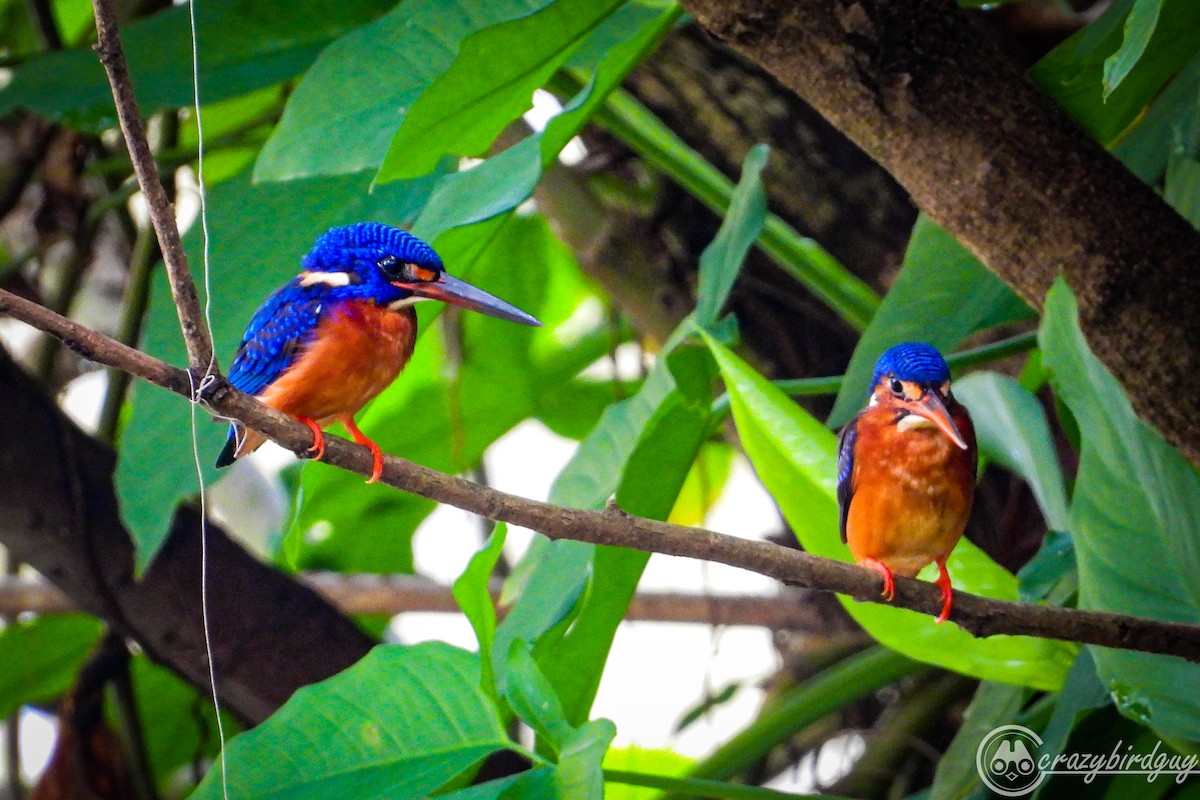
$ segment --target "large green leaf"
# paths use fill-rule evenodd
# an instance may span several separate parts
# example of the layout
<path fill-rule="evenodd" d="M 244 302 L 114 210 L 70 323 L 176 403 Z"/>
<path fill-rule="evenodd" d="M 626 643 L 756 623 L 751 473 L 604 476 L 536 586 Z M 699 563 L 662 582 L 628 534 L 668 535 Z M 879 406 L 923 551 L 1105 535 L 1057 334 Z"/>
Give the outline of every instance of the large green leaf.
<path fill-rule="evenodd" d="M 412 646 L 378 646 L 359 663 L 330 679 L 300 690 L 264 723 L 230 741 L 225 758 L 229 795 L 243 800 L 254 798 L 324 799 L 337 797 L 406 799 L 428 796 L 495 750 L 511 746 L 494 706 L 479 687 L 479 663 L 476 656 L 438 642 Z M 221 769 L 213 768 L 193 796 L 199 800 L 222 797 Z"/>
<path fill-rule="evenodd" d="M 50 701 L 69 690 L 75 684 L 80 668 L 95 648 L 104 628 L 97 619 L 83 614 L 38 617 L 27 622 L 12 622 L 0 631 L 0 717 L 6 718 L 22 705 L 27 703 Z"/>
<path fill-rule="evenodd" d="M 971 413 L 981 454 L 1020 476 L 1029 485 L 1050 528 L 1059 531 L 1068 530 L 1068 508 L 1065 484 L 1044 410 L 1037 398 L 1012 378 L 991 372 L 976 372 L 954 383 L 953 392 Z"/>
<path fill-rule="evenodd" d="M 1125 72 L 1119 84 L 1105 96 L 1107 61 L 1126 40 L 1124 23 L 1135 0 L 1122 0 L 1113 4 L 1099 19 L 1067 40 L 1039 62 L 1030 72 L 1030 77 L 1049 94 L 1094 137 L 1105 146 L 1112 146 L 1134 122 L 1172 76 L 1196 56 L 1200 43 L 1200 5 L 1192 0 L 1163 0 L 1153 34 L 1135 65 Z M 1143 4 L 1150 0 L 1136 0 Z"/>
<path fill-rule="evenodd" d="M 1135 415 L 1122 387 L 1089 350 L 1078 326 L 1076 302 L 1061 278 L 1048 293 L 1041 337 L 1044 363 L 1056 392 L 1078 421 L 1083 443 L 1069 518 L 1079 570 L 1079 607 L 1196 624 L 1200 622 L 1200 477 L 1193 466 L 1154 430 Z M 1094 648 L 1097 671 L 1124 714 L 1172 737 L 1200 742 L 1200 693 L 1180 689 L 1200 685 L 1200 665 L 1167 656 Z"/>
<path fill-rule="evenodd" d="M 1103 77 L 1104 91 L 1103 96 L 1107 99 L 1126 77 L 1143 55 L 1156 28 L 1164 0 L 1135 0 L 1125 20 L 1122 43 L 1118 50 L 1105 60 Z"/>
<path fill-rule="evenodd" d="M 447 229 L 487 219 L 515 208 L 533 193 L 544 170 L 554 162 L 565 145 L 580 132 L 596 109 L 653 47 L 677 17 L 674 9 L 656 13 L 636 2 L 612 15 L 584 46 L 598 39 L 608 41 L 618 34 L 623 36 L 599 57 L 595 73 L 590 83 L 564 106 L 563 111 L 550 120 L 543 131 L 536 133 L 468 170 L 448 175 L 440 181 L 413 229 L 419 236 L 431 240 Z"/>
<path fill-rule="evenodd" d="M 443 155 L 480 156 L 504 128 L 531 107 L 533 91 L 542 86 L 586 37 L 625 0 L 555 0 L 529 15 L 482 29 L 464 39 L 454 63 L 433 82 L 412 105 L 391 143 L 376 180 L 381 182 L 420 176 L 430 171 Z"/>
<path fill-rule="evenodd" d="M 999 726 L 1011 724 L 1017 719 L 1024 700 L 1025 691 L 1023 687 L 985 681 L 981 683 L 965 713 L 962 725 L 942 758 L 938 761 L 928 800 L 958 800 L 987 797 L 976 764 L 976 753 L 984 737 Z"/>
<path fill-rule="evenodd" d="M 824 426 L 726 348 L 705 335 L 729 391 L 739 435 L 761 481 L 775 499 L 806 551 L 822 556 L 850 561 L 849 551 L 838 534 L 836 489 L 836 438 Z M 979 640 L 951 623 L 938 625 L 932 617 L 878 604 L 859 603 L 839 597 L 851 615 L 880 642 L 912 658 L 985 679 L 1052 690 L 1061 685 L 1075 650 L 1065 643 L 1024 637 L 996 636 Z M 956 588 L 997 599 L 1017 600 L 1017 580 L 966 539 L 960 541 L 947 563 Z"/>
<path fill-rule="evenodd" d="M 206 104 L 226 99 L 294 77 L 307 69 L 324 46 L 340 35 L 375 18 L 392 4 L 389 0 L 309 0 L 272 4 L 268 14 L 258 0 L 210 0 L 196 6 L 201 95 Z M 22 106 L 72 126 L 98 131 L 116 125 L 112 94 L 100 64 L 90 47 L 33 57 L 13 71 L 12 81 L 0 91 L 0 114 Z M 142 114 L 149 114 L 164 108 L 190 106 L 193 97 L 191 41 L 187 7 L 177 6 L 123 28 L 121 35 Z"/>
<path fill-rule="evenodd" d="M 957 346 L 973 333 L 999 324 L 1032 318 L 1033 312 L 1009 287 L 987 269 L 948 233 L 923 214 L 917 220 L 900 273 L 860 339 L 848 367 L 829 422 L 830 427 L 840 427 L 857 413 L 865 403 L 876 359 L 891 345 L 912 340 L 927 342 L 945 352 Z"/>
<path fill-rule="evenodd" d="M 384 449 L 444 472 L 459 473 L 477 465 L 487 447 L 522 420 L 539 414 L 543 400 L 553 403 L 556 390 L 606 352 L 612 341 L 597 299 L 567 251 L 540 216 L 511 216 L 456 230 L 438 240 L 438 247 L 450 271 L 531 312 L 545 324 L 534 329 L 470 312 L 462 312 L 457 323 L 462 362 L 453 366 L 447 359 L 444 316 L 418 343 L 416 353 L 400 379 L 359 415 L 360 426 Z M 429 501 L 381 487 L 365 485 L 360 476 L 320 464 L 306 464 L 301 477 L 301 507 L 288 535 L 293 566 L 377 572 L 411 571 L 411 535 L 434 506 Z"/>
<path fill-rule="evenodd" d="M 756 145 L 748 153 L 743 163 L 740 181 L 734 191 L 729 209 L 715 238 L 702 254 L 699 265 L 698 299 L 695 314 L 698 324 L 708 327 L 715 324 L 748 251 L 761 233 L 766 218 L 767 204 L 761 176 L 769 155 L 769 148 L 765 145 Z"/>
<path fill-rule="evenodd" d="M 340 174 L 375 168 L 383 161 L 397 127 L 422 92 L 453 63 L 463 40 L 476 31 L 525 15 L 545 5 L 550 0 L 412 0 L 400 4 L 384 17 L 345 36 L 325 49 L 296 89 L 275 132 L 264 148 L 255 169 L 255 180 L 283 180 L 316 175 Z"/>
<path fill-rule="evenodd" d="M 426 196 L 434 179 L 395 184 L 367 194 L 368 175 L 356 175 L 251 187 L 247 175 L 213 187 L 209 194 L 209 225 L 211 237 L 212 328 L 219 358 L 226 367 L 250 318 L 268 294 L 298 272 L 300 259 L 319 235 L 332 226 L 370 219 L 397 225 L 411 218 Z M 132 412 L 121 438 L 116 481 L 123 516 L 137 546 L 139 564 L 144 566 L 157 552 L 178 502 L 195 494 L 198 488 L 191 441 L 188 401 L 157 387 L 135 382 L 131 396 Z M 162 271 L 156 276 L 141 346 L 146 352 L 175 364 L 187 363 L 176 312 Z M 203 411 L 196 412 L 202 476 L 209 483 L 218 476 L 212 464 L 225 436 L 225 427 L 211 424 Z M 198 284 L 203 285 L 199 226 L 186 238 L 190 266 Z"/>
<path fill-rule="evenodd" d="M 630 513 L 662 519 L 668 515 L 706 434 L 711 396 L 711 364 L 693 347 L 661 357 L 637 396 L 611 406 L 560 475 L 551 492 L 551 501 L 568 506 L 598 508 L 615 494 L 618 505 Z M 561 698 L 568 721 L 577 724 L 587 717 L 613 637 L 649 556 L 641 552 L 569 542 L 553 542 L 525 556 L 537 564 L 517 604 L 501 627 L 501 637 L 533 639 L 507 631 L 510 626 L 526 631 L 533 627 L 531 620 L 543 620 L 543 627 L 565 612 L 561 602 L 570 595 L 546 589 L 551 586 L 578 591 L 591 584 L 564 638 L 539 645 L 539 662 Z"/>

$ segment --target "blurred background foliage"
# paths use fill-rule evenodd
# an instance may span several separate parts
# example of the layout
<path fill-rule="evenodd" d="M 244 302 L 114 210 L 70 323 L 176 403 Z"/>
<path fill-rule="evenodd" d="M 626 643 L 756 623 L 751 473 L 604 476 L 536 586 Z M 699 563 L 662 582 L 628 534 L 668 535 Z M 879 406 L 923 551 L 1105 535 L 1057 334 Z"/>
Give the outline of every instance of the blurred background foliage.
<path fill-rule="evenodd" d="M 1122 389 L 1085 346 L 1067 285 L 1056 284 L 1040 317 L 951 237 L 911 206 L 900 186 L 762 71 L 705 36 L 668 0 L 205 0 L 196 6 L 201 119 L 193 112 L 188 7 L 130 0 L 120 9 L 134 85 L 187 232 L 189 262 L 208 295 L 219 358 L 227 365 L 250 315 L 325 228 L 367 219 L 408 227 L 434 243 L 451 270 L 541 318 L 536 331 L 423 303 L 417 353 L 401 378 L 359 418 L 386 451 L 485 482 L 487 448 L 529 419 L 579 444 L 548 495 L 560 504 L 601 509 L 612 497 L 628 513 L 698 525 L 723 489 L 734 459 L 747 457 L 779 509 L 777 541 L 846 560 L 836 529 L 835 431 L 860 408 L 875 358 L 894 342 L 921 338 L 952 354 L 956 392 L 977 420 L 983 461 L 975 516 L 951 561 L 956 588 L 989 596 L 1200 623 L 1200 487 L 1195 468 L 1135 416 Z M 615 728 L 590 714 L 610 646 L 648 559 L 642 553 L 536 539 L 515 562 L 503 527 L 483 527 L 479 551 L 453 589 L 480 642 L 478 654 L 439 643 L 382 645 L 351 669 L 301 691 L 264 723 L 230 740 L 225 760 L 230 797 L 522 797 L 777 796 L 760 787 L 824 751 L 853 755 L 810 790 L 855 797 L 987 797 L 974 765 L 979 738 L 994 726 L 1019 722 L 1042 735 L 1046 752 L 1108 752 L 1117 740 L 1195 753 L 1200 742 L 1200 667 L 1180 660 L 1020 637 L 979 639 L 906 610 L 787 590 L 780 597 L 806 611 L 802 635 L 778 634 L 781 662 L 757 719 L 704 759 L 610 746 Z M 176 317 L 115 124 L 86 0 L 0 1 L 0 284 L 174 363 L 185 361 Z M 1200 5 L 1190 0 L 1030 0 L 967 8 L 974 22 L 1088 131 L 1192 221 L 1200 221 Z M 0 634 L 0 712 L 12 716 L 25 704 L 92 709 L 90 753 L 83 766 L 57 754 L 46 774 L 93 784 L 86 797 L 221 796 L 207 696 L 107 635 L 96 618 L 78 614 L 13 617 Z M 287 467 L 280 476 L 241 464 L 214 492 L 217 511 L 279 570 L 393 574 L 414 572 L 413 536 L 435 506 L 317 463 Z M 21 363 L 117 451 L 116 486 L 142 568 L 159 552 L 178 504 L 194 502 L 198 488 L 188 405 L 168 392 L 107 373 L 43 337 L 6 325 L 4 341 Z M 1043 797 L 1193 797 L 1198 784 L 1103 775 L 1088 784 L 1056 775 L 1038 789 Z M 211 485 L 224 427 L 200 422 L 197 431 L 203 481 Z M 193 223 L 202 121 L 209 241 Z M 739 692 L 734 683 L 697 702 L 682 727 Z M 7 796 L 24 795 L 9 747 Z M 364 628 L 387 639 L 384 619 L 362 617 Z M 488 589 L 503 577 L 500 617 Z M 64 732 L 84 723 L 65 710 Z"/>

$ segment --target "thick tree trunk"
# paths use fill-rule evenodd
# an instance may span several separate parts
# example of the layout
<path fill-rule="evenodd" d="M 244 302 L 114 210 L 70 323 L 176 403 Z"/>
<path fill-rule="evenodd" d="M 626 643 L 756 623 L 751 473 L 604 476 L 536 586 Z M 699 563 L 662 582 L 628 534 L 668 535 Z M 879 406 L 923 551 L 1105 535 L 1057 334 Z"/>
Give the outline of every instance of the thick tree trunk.
<path fill-rule="evenodd" d="M 148 654 L 207 692 L 208 676 L 201 619 L 199 517 L 192 509 L 181 507 L 168 540 L 145 575 L 135 580 L 132 543 L 120 520 L 112 481 L 115 458 L 109 449 L 78 430 L 43 392 L 0 351 L 0 388 L 10 423 L 0 441 L 0 540 L 15 558 L 36 568 L 82 607 L 140 644 Z M 310 589 L 263 564 L 230 540 L 218 526 L 208 525 L 209 616 L 219 693 L 225 707 L 249 723 L 261 722 L 299 688 L 335 674 L 361 658 L 375 643 L 355 624 Z"/>
<path fill-rule="evenodd" d="M 1053 280 L 1062 272 L 1078 297 L 1081 323 L 1092 349 L 1127 388 L 1135 408 L 1195 463 L 1200 463 L 1200 316 L 1194 309 L 1200 290 L 1200 234 L 1088 136 L 981 37 L 952 0 L 682 0 L 701 25 L 774 74 L 885 167 L 910 193 L 915 202 L 1037 308 Z"/>

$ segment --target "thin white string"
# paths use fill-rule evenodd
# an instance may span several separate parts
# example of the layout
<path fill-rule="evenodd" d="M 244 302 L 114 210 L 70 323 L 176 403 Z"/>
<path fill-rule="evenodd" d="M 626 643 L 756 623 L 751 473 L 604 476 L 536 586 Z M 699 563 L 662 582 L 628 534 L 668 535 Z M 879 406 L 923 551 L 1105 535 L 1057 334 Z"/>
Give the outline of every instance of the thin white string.
<path fill-rule="evenodd" d="M 226 742 L 216 678 L 209 610 L 207 496 L 199 450 L 196 411 L 204 390 L 215 379 L 215 347 L 204 375 L 197 386 L 191 371 L 188 371 L 191 393 L 190 420 L 193 455 L 199 486 L 201 550 L 201 616 L 210 687 L 220 747 L 218 756 L 223 798 L 229 800 L 228 776 L 225 750 Z M 188 1 L 192 57 L 193 105 L 197 132 L 197 183 L 202 241 L 202 267 L 204 294 L 204 314 L 207 329 L 211 332 L 211 294 L 209 259 L 209 236 L 204 168 L 204 139 L 200 100 L 198 38 L 196 21 L 195 0 Z"/>

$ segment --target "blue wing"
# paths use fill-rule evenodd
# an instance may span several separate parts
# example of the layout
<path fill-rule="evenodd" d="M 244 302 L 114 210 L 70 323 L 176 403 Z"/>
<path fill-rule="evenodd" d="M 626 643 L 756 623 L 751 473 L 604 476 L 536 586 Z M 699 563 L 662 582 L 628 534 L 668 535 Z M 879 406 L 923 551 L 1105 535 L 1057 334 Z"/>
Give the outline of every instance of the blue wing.
<path fill-rule="evenodd" d="M 233 386 L 251 395 L 258 395 L 288 369 L 302 350 L 312 339 L 321 316 L 322 304 L 322 293 L 299 285 L 298 279 L 293 279 L 270 296 L 252 318 L 230 368 L 228 379 Z"/>
<path fill-rule="evenodd" d="M 852 478 L 854 463 L 854 454 L 857 435 L 857 419 L 849 422 L 840 432 L 838 440 L 838 462 L 837 485 L 836 491 L 839 509 L 839 526 L 842 542 L 847 542 L 847 534 L 846 525 L 850 503 L 853 496 Z"/>

